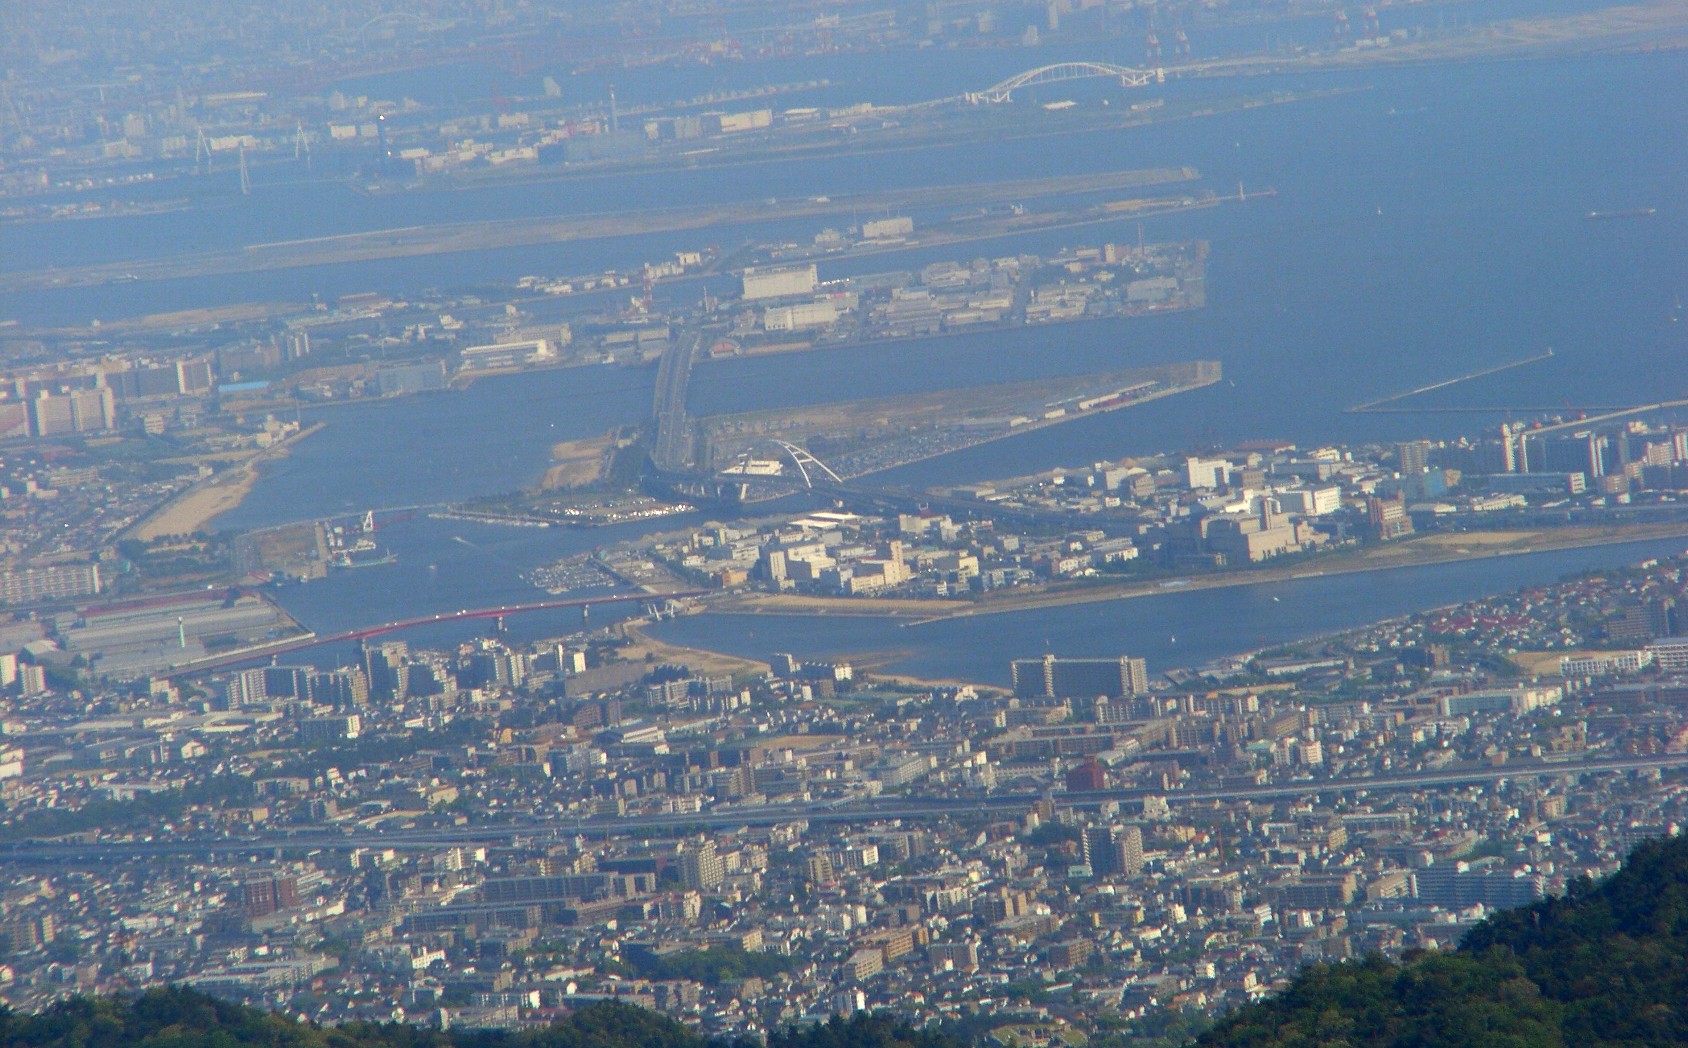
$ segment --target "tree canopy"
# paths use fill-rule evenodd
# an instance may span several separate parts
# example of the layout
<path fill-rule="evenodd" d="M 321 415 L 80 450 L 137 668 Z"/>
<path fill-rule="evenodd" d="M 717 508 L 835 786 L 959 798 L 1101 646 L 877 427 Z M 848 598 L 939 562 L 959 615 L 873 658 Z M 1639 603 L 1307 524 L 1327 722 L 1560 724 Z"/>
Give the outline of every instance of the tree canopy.
<path fill-rule="evenodd" d="M 1566 895 L 1494 915 L 1468 932 L 1455 952 L 1414 955 L 1397 964 L 1374 958 L 1306 969 L 1284 993 L 1229 1015 L 1195 1043 L 1214 1048 L 1275 1048 L 1293 1046 L 1558 1046 L 1678 1045 L 1688 1043 L 1688 838 L 1654 840 L 1638 847 L 1619 872 L 1597 883 L 1579 879 Z"/>
<path fill-rule="evenodd" d="M 150 990 L 136 997 L 70 998 L 34 1015 L 0 1009 L 0 1048 L 753 1048 L 750 1041 L 711 1041 L 668 1016 L 620 1002 L 604 1001 L 575 1010 L 548 1027 L 519 1031 L 456 1029 L 442 1031 L 402 1024 L 354 1023 L 328 1029 L 227 1002 L 190 989 L 171 987 Z M 768 1038 L 768 1048 L 966 1048 L 962 1041 L 884 1015 L 863 1013 L 848 1019 L 776 1032 Z"/>
<path fill-rule="evenodd" d="M 630 958 L 640 975 L 654 980 L 687 979 L 713 986 L 750 977 L 768 978 L 790 970 L 792 966 L 791 958 L 779 954 L 747 951 L 737 946 L 723 945 L 701 950 L 691 950 L 668 954 L 639 954 Z"/>

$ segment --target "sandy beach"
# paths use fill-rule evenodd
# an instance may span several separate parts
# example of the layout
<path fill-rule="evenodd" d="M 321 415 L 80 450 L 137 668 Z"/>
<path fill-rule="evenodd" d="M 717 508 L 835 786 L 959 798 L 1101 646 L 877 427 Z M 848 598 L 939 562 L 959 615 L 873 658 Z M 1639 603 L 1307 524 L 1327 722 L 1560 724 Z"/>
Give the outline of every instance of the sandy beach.
<path fill-rule="evenodd" d="M 551 447 L 552 464 L 546 470 L 539 485 L 542 490 L 581 488 L 595 483 L 602 479 L 606 472 L 610 448 L 614 437 L 606 436 L 560 442 Z"/>
<path fill-rule="evenodd" d="M 724 674 L 761 676 L 770 671 L 768 663 L 701 649 L 678 646 L 654 639 L 644 632 L 640 623 L 630 622 L 624 625 L 625 634 L 634 644 L 622 652 L 623 656 L 630 661 L 642 660 L 648 655 L 655 657 L 653 664 L 682 664 L 697 672 L 708 674 Z"/>
<path fill-rule="evenodd" d="M 238 507 L 256 483 L 261 465 L 264 461 L 285 456 L 293 444 L 321 430 L 327 424 L 319 422 L 248 456 L 242 461 L 230 464 L 211 477 L 196 483 L 128 528 L 124 537 L 147 541 L 170 535 L 186 535 L 202 529 L 219 515 Z"/>

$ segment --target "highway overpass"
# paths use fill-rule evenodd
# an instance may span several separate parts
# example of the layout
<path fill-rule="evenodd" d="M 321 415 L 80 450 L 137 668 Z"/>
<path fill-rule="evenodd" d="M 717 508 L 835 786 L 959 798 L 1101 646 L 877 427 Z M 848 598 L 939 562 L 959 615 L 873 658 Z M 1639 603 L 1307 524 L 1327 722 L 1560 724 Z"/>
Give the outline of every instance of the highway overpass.
<path fill-rule="evenodd" d="M 921 821 L 973 815 L 1022 813 L 1040 799 L 1040 793 L 1015 792 L 978 796 L 902 796 L 750 806 L 691 813 L 615 817 L 536 819 L 466 827 L 378 830 L 322 825 L 228 838 L 180 838 L 108 841 L 23 841 L 0 845 L 0 864 L 33 865 L 73 862 L 104 862 L 153 857 L 218 858 L 377 848 L 426 850 L 463 845 L 508 846 L 577 836 L 606 837 L 635 832 L 654 834 L 789 823 L 857 823 L 894 820 Z M 1057 807 L 1082 808 L 1109 802 L 1129 803 L 1160 796 L 1170 805 L 1416 792 L 1437 787 L 1464 788 L 1513 779 L 1640 772 L 1688 767 L 1688 753 L 1629 758 L 1595 758 L 1558 762 L 1540 762 L 1272 784 L 1238 789 L 1205 788 L 1168 790 L 1125 789 L 1051 795 Z"/>

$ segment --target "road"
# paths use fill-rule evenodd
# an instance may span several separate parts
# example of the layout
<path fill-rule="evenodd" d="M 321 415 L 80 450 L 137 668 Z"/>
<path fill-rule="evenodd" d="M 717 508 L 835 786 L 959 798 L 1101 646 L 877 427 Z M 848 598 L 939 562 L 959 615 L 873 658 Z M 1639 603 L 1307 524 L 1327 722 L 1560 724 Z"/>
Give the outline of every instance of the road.
<path fill-rule="evenodd" d="M 693 460 L 693 436 L 691 423 L 686 411 L 686 400 L 689 378 L 702 334 L 695 326 L 678 332 L 660 359 L 653 400 L 653 416 L 656 432 L 652 456 L 656 469 L 664 474 L 682 474 L 691 471 Z"/>
<path fill-rule="evenodd" d="M 238 838 L 100 842 L 28 841 L 0 846 L 0 865 L 119 860 L 162 856 L 205 857 L 379 848 L 422 850 L 471 844 L 489 845 L 589 835 L 608 836 L 644 831 L 682 831 L 791 823 L 854 823 L 890 820 L 921 820 L 994 812 L 1022 812 L 1040 799 L 1037 793 L 1018 792 L 979 797 L 906 796 L 765 805 L 697 813 L 499 823 L 493 825 L 415 830 L 353 830 L 343 827 L 310 827 Z M 1459 769 L 1276 784 L 1248 788 L 1169 790 L 1125 789 L 1053 795 L 1059 807 L 1089 807 L 1107 802 L 1130 803 L 1155 795 L 1174 805 L 1356 794 L 1382 794 L 1490 784 L 1505 779 L 1617 773 L 1688 767 L 1688 753 L 1634 758 L 1608 758 Z"/>

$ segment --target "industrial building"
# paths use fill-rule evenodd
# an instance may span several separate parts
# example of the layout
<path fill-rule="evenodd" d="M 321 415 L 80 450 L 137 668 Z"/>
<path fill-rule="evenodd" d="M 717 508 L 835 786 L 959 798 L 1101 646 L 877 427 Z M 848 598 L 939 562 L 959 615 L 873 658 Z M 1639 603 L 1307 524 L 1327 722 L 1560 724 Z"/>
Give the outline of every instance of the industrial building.
<path fill-rule="evenodd" d="M 863 222 L 861 228 L 861 235 L 864 240 L 874 240 L 891 239 L 910 235 L 913 231 L 914 225 L 911 217 L 899 216 Z"/>
<path fill-rule="evenodd" d="M 463 370 L 487 370 L 509 368 L 542 363 L 553 358 L 556 353 L 546 338 L 514 342 L 466 347 L 459 351 Z"/>
<path fill-rule="evenodd" d="M 0 572 L 0 604 L 22 604 L 46 600 L 67 599 L 98 594 L 102 586 L 98 564 L 74 564 Z"/>
<path fill-rule="evenodd" d="M 838 305 L 830 301 L 821 301 L 766 308 L 763 315 L 763 326 L 766 331 L 788 331 L 827 327 L 837 322 L 839 315 Z"/>
<path fill-rule="evenodd" d="M 802 266 L 761 269 L 746 269 L 742 276 L 742 297 L 747 301 L 753 301 L 811 294 L 818 285 L 817 269 L 814 263 Z"/>

